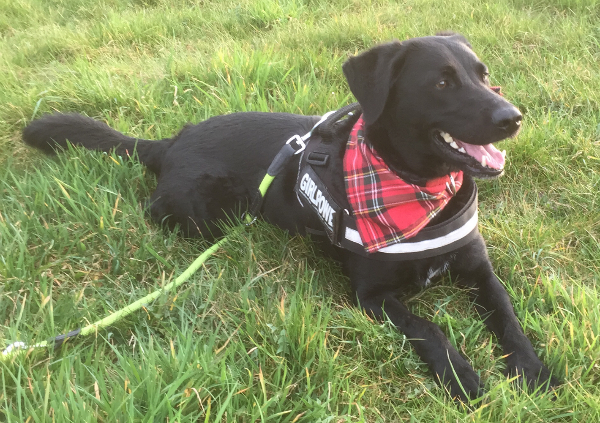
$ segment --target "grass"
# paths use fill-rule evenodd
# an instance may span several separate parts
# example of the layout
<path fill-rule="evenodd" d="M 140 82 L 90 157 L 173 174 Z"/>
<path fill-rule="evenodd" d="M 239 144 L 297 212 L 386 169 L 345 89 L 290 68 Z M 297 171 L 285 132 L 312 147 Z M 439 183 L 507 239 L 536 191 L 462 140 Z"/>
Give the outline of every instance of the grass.
<path fill-rule="evenodd" d="M 345 279 L 333 262 L 321 257 L 310 241 L 293 237 L 262 223 L 236 236 L 178 291 L 160 299 L 106 331 L 67 343 L 59 352 L 36 352 L 0 366 L 0 420 L 14 422 L 115 421 L 364 422 L 435 421 L 600 421 L 600 106 L 600 2 L 594 0 L 404 1 L 245 0 L 240 2 L 153 0 L 0 0 L 0 341 L 0 349 L 17 340 L 28 342 L 45 339 L 97 320 L 162 286 L 184 270 L 208 244 L 161 231 L 143 216 L 141 204 L 156 182 L 142 166 L 111 156 L 73 150 L 52 160 L 23 147 L 19 132 L 32 118 L 53 111 L 76 111 L 98 118 L 131 135 L 150 138 L 169 137 L 187 122 L 198 122 L 212 115 L 248 110 L 320 114 L 353 101 L 341 73 L 341 65 L 348 56 L 382 41 L 427 35 L 449 28 L 465 34 L 492 71 L 492 79 L 525 114 L 525 127 L 519 137 L 500 146 L 508 150 L 508 167 L 504 178 L 480 183 L 480 225 L 497 272 L 510 293 L 517 315 L 542 359 L 565 381 L 554 399 L 521 391 L 503 377 L 502 351 L 477 316 L 465 293 L 447 281 L 405 300 L 413 312 L 437 322 L 480 373 L 489 393 L 469 409 L 457 407 L 437 385 L 406 339 L 388 323 L 375 323 L 351 306 Z"/>

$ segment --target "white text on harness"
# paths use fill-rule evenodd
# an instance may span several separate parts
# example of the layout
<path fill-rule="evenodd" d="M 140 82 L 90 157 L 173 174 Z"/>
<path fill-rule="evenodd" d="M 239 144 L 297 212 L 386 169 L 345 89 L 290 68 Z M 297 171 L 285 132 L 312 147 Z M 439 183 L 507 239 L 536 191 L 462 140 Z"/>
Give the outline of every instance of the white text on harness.
<path fill-rule="evenodd" d="M 333 218 L 335 211 L 325 197 L 320 189 L 318 189 L 317 185 L 309 175 L 307 172 L 302 177 L 300 184 L 300 189 L 315 207 L 322 218 L 330 227 L 333 227 Z"/>

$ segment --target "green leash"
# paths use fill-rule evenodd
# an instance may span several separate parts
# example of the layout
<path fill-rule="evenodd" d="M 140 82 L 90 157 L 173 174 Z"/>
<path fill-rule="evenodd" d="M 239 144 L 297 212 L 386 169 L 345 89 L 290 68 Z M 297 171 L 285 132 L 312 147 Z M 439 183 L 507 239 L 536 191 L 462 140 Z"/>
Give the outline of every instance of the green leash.
<path fill-rule="evenodd" d="M 35 348 L 47 348 L 52 347 L 56 349 L 60 348 L 65 340 L 79 336 L 86 336 L 96 332 L 113 324 L 155 300 L 161 295 L 178 287 L 188 280 L 202 265 L 205 261 L 217 251 L 222 245 L 228 241 L 230 235 L 221 239 L 206 250 L 181 274 L 172 282 L 123 308 L 107 316 L 100 320 L 81 328 L 29 346 L 23 342 L 15 342 L 9 345 L 0 355 L 0 362 L 6 362 Z M 274 179 L 275 175 L 266 174 L 261 183 L 253 204 L 262 204 L 262 199 L 267 190 Z M 255 214 L 246 213 L 243 218 L 245 225 L 235 227 L 232 232 L 234 233 L 244 227 L 252 224 L 256 219 Z M 256 201 L 256 197 L 261 197 L 257 200 Z"/>
<path fill-rule="evenodd" d="M 224 237 L 201 254 L 189 267 L 172 282 L 146 296 L 98 321 L 84 327 L 29 346 L 23 342 L 15 342 L 9 345 L 0 355 L 0 362 L 6 362 L 35 348 L 51 348 L 58 349 L 68 339 L 78 336 L 87 336 L 113 324 L 143 307 L 163 294 L 177 288 L 189 279 L 202 265 L 206 260 L 228 241 L 228 237 Z M 244 224 L 233 229 L 233 233 L 238 230 L 254 223 L 260 211 L 265 194 L 278 173 L 280 173 L 294 155 L 301 153 L 306 148 L 305 141 L 309 139 L 314 129 L 334 112 L 329 112 L 322 117 L 307 134 L 303 136 L 295 135 L 289 139 L 275 157 L 268 169 L 266 174 L 261 183 L 248 210 L 242 217 Z"/>
<path fill-rule="evenodd" d="M 157 298 L 164 293 L 178 287 L 189 279 L 211 255 L 215 253 L 229 238 L 225 237 L 213 245 L 205 251 L 180 275 L 172 282 L 146 296 L 98 321 L 77 330 L 41 342 L 33 345 L 29 346 L 22 342 L 16 342 L 10 345 L 4 350 L 0 356 L 0 361 L 7 361 L 13 359 L 17 356 L 23 354 L 32 348 L 47 348 L 52 346 L 55 349 L 59 348 L 65 340 L 78 336 L 85 336 L 94 333 L 98 330 L 109 326 L 141 308 Z"/>

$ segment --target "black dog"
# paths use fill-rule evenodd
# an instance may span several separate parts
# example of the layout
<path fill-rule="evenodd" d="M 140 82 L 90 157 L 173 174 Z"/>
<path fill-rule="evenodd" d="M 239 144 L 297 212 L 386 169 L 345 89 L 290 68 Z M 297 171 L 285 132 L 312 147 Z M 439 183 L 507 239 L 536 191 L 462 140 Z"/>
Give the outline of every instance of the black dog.
<path fill-rule="evenodd" d="M 418 185 L 459 170 L 476 177 L 486 178 L 500 176 L 504 160 L 490 144 L 515 135 L 520 128 L 521 114 L 515 107 L 490 89 L 487 68 L 475 55 L 469 43 L 460 35 L 439 35 L 380 45 L 348 60 L 343 67 L 350 88 L 360 104 L 368 138 L 385 163 L 405 180 Z M 24 142 L 48 153 L 66 145 L 66 140 L 89 149 L 104 151 L 114 150 L 122 156 L 137 151 L 140 161 L 158 175 L 158 185 L 150 201 L 150 213 L 154 221 L 180 227 L 187 236 L 219 234 L 216 222 L 244 209 L 252 198 L 269 165 L 286 140 L 296 134 L 306 134 L 319 117 L 272 113 L 241 113 L 215 117 L 196 125 L 186 127 L 175 137 L 158 141 L 141 140 L 127 137 L 92 119 L 78 115 L 49 115 L 32 122 L 23 132 Z M 453 397 L 472 398 L 481 393 L 479 376 L 450 343 L 438 326 L 414 315 L 396 296 L 409 285 L 425 285 L 441 270 L 449 270 L 462 285 L 469 288 L 481 316 L 502 345 L 510 374 L 524 377 L 530 388 L 538 386 L 552 387 L 558 383 L 539 359 L 516 318 L 507 293 L 494 274 L 483 239 L 479 234 L 455 251 L 429 258 L 406 261 L 381 261 L 345 250 L 340 252 L 343 264 L 361 307 L 374 317 L 384 318 L 384 313 L 410 340 L 415 349 L 441 383 L 449 388 Z M 298 162 L 292 162 L 277 176 L 265 197 L 261 215 L 267 221 L 293 233 L 302 233 L 314 223 L 314 216 L 299 204 L 294 188 L 298 172 Z M 459 206 L 451 201 L 435 222 L 451 214 Z M 489 151 L 487 164 L 475 151 Z"/>

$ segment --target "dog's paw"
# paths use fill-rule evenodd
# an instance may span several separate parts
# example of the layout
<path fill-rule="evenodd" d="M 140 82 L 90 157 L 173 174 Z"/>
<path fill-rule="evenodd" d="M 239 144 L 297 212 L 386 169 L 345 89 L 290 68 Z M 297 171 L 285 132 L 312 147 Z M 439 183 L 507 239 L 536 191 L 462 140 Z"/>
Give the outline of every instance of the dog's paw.
<path fill-rule="evenodd" d="M 482 396 L 485 392 L 481 383 L 479 375 L 473 369 L 467 361 L 455 351 L 443 362 L 434 363 L 433 370 L 437 377 L 438 383 L 448 389 L 452 398 L 468 404 L 469 401 Z"/>
<path fill-rule="evenodd" d="M 537 390 L 542 393 L 550 391 L 561 384 L 556 377 L 552 376 L 551 372 L 536 356 L 530 357 L 524 357 L 514 353 L 507 357 L 507 372 L 510 377 L 516 377 L 517 383 L 521 386 L 526 386 L 529 391 L 533 392 Z"/>

